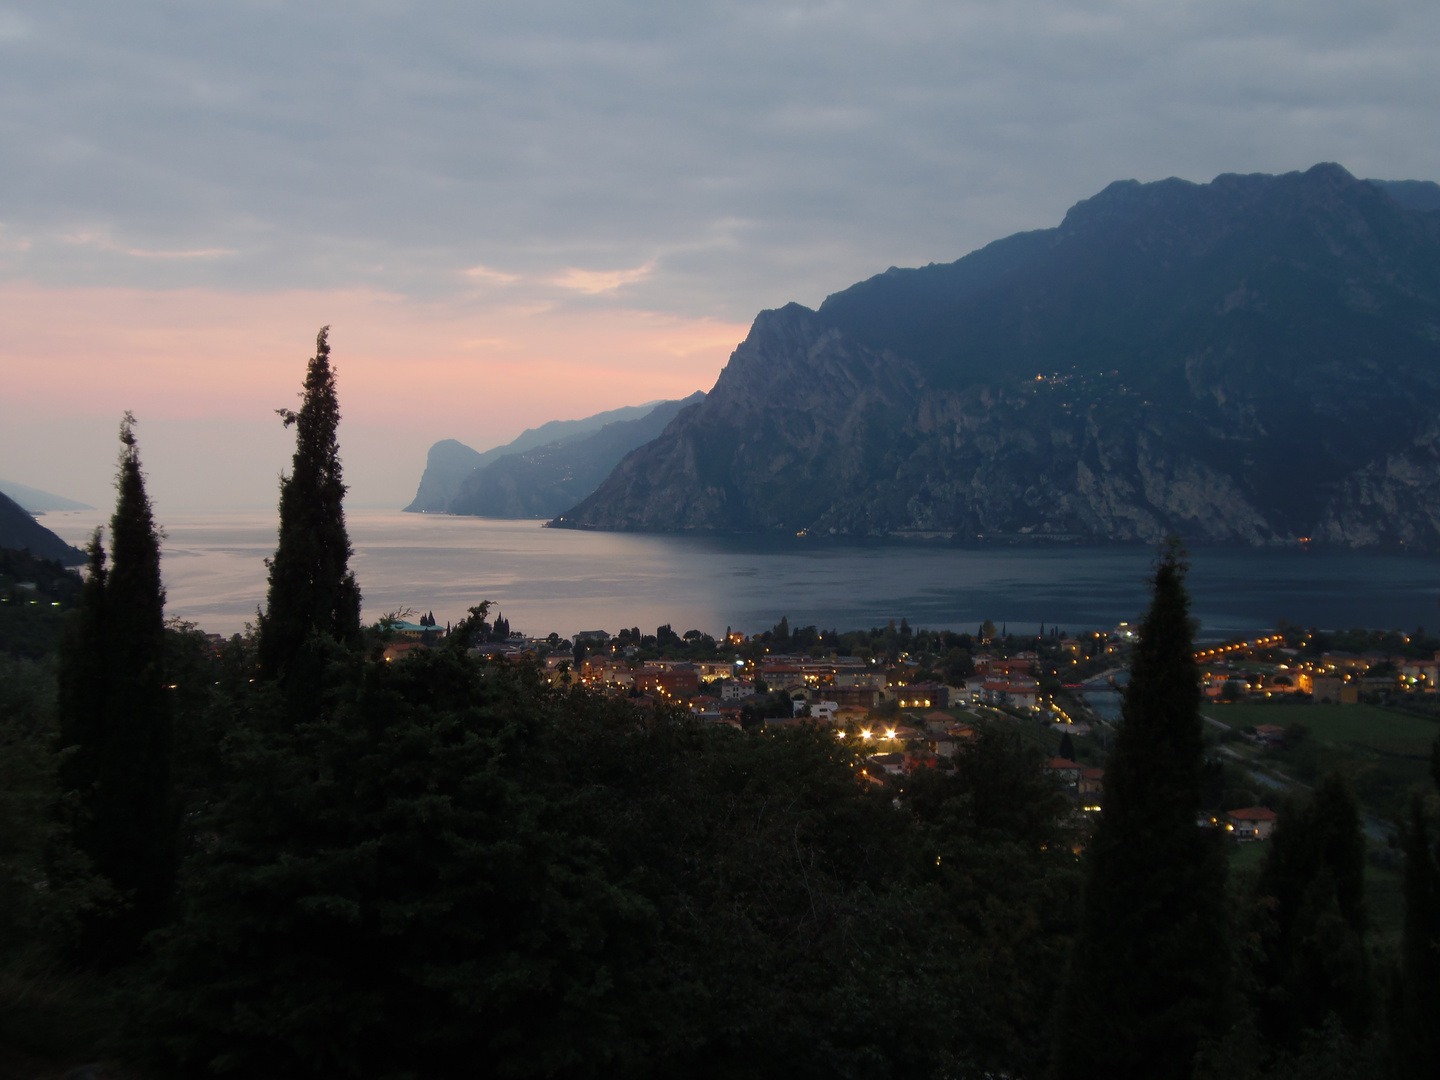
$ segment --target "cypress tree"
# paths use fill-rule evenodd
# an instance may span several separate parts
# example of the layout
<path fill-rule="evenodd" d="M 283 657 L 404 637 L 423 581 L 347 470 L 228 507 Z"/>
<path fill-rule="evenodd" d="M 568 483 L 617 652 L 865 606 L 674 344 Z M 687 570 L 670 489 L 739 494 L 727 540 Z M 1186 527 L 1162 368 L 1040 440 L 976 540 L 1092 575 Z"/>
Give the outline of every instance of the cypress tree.
<path fill-rule="evenodd" d="M 1440 870 L 1422 797 L 1417 794 L 1412 800 L 1409 819 L 1403 833 L 1405 856 L 1404 889 L 1405 909 L 1399 969 L 1392 995 L 1389 1023 L 1389 1040 L 1392 1075 L 1399 1080 L 1428 1080 L 1440 1073 L 1440 950 Z M 1436 741 L 1431 773 L 1440 786 L 1440 738 Z"/>
<path fill-rule="evenodd" d="M 1106 768 L 1105 806 L 1086 852 L 1086 881 L 1081 916 L 1057 1023 L 1052 1058 L 1056 1074 L 1063 1078 L 1142 1076 L 1156 1080 L 1191 1077 L 1199 1043 L 1222 1030 L 1228 1018 L 1230 967 L 1225 910 L 1226 855 L 1219 834 L 1196 826 L 1202 791 L 1203 749 L 1199 673 L 1195 664 L 1183 554 L 1173 540 L 1159 558 L 1153 581 L 1153 602 L 1140 628 L 1119 728 Z"/>
<path fill-rule="evenodd" d="M 1356 797 L 1340 774 L 1327 775 L 1308 802 L 1288 801 L 1281 813 L 1258 884 L 1257 917 L 1260 943 L 1258 1016 L 1263 1034 L 1275 1045 L 1289 1049 L 1298 1045 L 1305 1031 L 1320 1032 L 1331 1015 L 1340 1021 L 1352 1039 L 1363 1040 L 1373 1018 L 1373 996 L 1364 939 L 1367 922 L 1364 901 L 1364 841 Z"/>
<path fill-rule="evenodd" d="M 58 697 L 60 742 L 67 750 L 59 770 L 64 788 L 72 793 L 79 819 L 74 822 L 76 843 L 122 898 L 123 909 L 90 921 L 86 947 L 100 960 L 118 959 L 136 946 L 141 935 L 159 921 L 172 891 L 177 858 L 176 805 L 173 792 L 171 711 L 165 676 L 164 592 L 161 583 L 159 538 L 145 489 L 133 428 L 134 416 L 127 412 L 122 423 L 117 505 L 111 520 L 112 565 L 107 572 L 98 531 L 90 543 L 90 574 L 60 652 Z"/>
<path fill-rule="evenodd" d="M 258 662 L 263 676 L 296 683 L 313 683 L 318 673 L 318 650 L 326 639 L 348 644 L 358 639 L 360 628 L 360 591 L 347 563 L 351 553 L 343 512 L 344 493 L 336 432 L 340 416 L 333 372 L 329 363 L 328 325 L 318 332 L 315 356 L 309 361 L 300 411 L 278 410 L 286 427 L 296 426 L 296 444 L 290 476 L 281 478 L 280 519 L 277 550 L 269 565 L 269 582 L 266 611 L 259 616 Z"/>

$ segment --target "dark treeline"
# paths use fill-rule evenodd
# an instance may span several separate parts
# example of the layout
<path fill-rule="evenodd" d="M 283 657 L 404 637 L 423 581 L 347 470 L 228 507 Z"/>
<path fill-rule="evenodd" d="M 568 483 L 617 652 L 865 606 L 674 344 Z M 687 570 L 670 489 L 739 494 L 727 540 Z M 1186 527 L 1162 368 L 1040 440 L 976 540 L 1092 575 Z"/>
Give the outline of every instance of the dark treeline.
<path fill-rule="evenodd" d="M 853 744 L 820 727 L 743 731 L 545 680 L 537 666 L 478 655 L 501 621 L 482 601 L 440 644 L 383 661 L 390 619 L 364 629 L 343 518 L 334 376 L 323 331 L 306 377 L 292 470 L 282 483 L 280 535 L 258 631 L 215 648 L 193 627 L 163 624 L 158 549 L 131 419 L 123 426 L 117 505 L 107 538 L 98 535 L 58 653 L 0 660 L 0 1048 L 17 1062 L 76 1064 L 100 1053 L 145 1077 L 1089 1077 L 1436 1076 L 1440 901 L 1432 792 L 1414 800 L 1404 830 L 1407 914 L 1398 952 L 1380 955 L 1367 936 L 1362 836 L 1353 794 L 1338 775 L 1287 805 L 1253 887 L 1228 881 L 1225 836 L 1196 824 L 1205 772 L 1183 555 L 1173 546 L 1160 555 L 1097 823 L 1084 823 L 1029 745 L 1002 722 L 982 726 L 949 767 L 871 781 Z M 904 623 L 853 636 L 844 646 L 955 659 L 995 630 L 924 639 Z M 833 634 L 782 622 L 758 647 L 825 648 Z M 659 628 L 667 648 L 715 648 L 700 635 Z"/>

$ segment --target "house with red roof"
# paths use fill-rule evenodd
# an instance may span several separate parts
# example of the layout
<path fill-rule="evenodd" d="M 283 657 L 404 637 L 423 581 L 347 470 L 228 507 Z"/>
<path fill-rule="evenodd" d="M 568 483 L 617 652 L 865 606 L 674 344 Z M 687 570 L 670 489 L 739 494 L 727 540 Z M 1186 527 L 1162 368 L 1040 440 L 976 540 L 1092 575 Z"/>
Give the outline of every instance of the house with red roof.
<path fill-rule="evenodd" d="M 1258 806 L 1239 809 L 1230 811 L 1227 816 L 1238 840 L 1267 840 L 1273 834 L 1278 816 L 1276 812 L 1268 808 Z"/>
<path fill-rule="evenodd" d="M 1046 761 L 1044 766 L 1047 772 L 1058 777 L 1068 788 L 1078 788 L 1083 768 L 1077 763 L 1068 759 L 1059 757 L 1052 757 Z"/>

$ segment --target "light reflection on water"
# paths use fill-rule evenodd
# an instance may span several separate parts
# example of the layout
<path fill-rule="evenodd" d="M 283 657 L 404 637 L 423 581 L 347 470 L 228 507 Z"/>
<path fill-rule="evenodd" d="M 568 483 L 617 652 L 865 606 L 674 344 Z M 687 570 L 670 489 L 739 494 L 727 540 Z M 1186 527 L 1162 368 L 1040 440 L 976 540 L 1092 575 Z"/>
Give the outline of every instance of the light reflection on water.
<path fill-rule="evenodd" d="M 915 626 L 973 631 L 985 619 L 1030 634 L 1043 622 L 1073 631 L 1137 621 L 1147 601 L 1146 577 L 1154 552 L 1143 547 L 958 549 L 942 546 L 737 537 L 655 536 L 542 529 L 537 522 L 406 514 L 388 510 L 355 510 L 347 516 L 368 621 L 403 607 L 434 612 L 443 625 L 480 599 L 494 600 L 516 630 L 539 634 L 636 625 L 649 632 L 661 623 L 718 634 L 728 626 L 747 632 L 763 631 L 787 614 L 791 624 L 850 630 L 907 618 Z M 1440 560 L 1416 557 L 1200 548 L 1192 555 L 1191 591 L 1205 637 L 1270 628 L 1278 617 L 1327 628 L 1358 626 L 1401 628 L 1440 624 Z M 165 515 L 164 569 L 169 611 L 222 634 L 239 630 L 265 598 L 265 557 L 274 552 L 275 511 L 209 511 Z M 48 513 L 41 522 L 70 542 L 81 545 L 107 513 Z"/>

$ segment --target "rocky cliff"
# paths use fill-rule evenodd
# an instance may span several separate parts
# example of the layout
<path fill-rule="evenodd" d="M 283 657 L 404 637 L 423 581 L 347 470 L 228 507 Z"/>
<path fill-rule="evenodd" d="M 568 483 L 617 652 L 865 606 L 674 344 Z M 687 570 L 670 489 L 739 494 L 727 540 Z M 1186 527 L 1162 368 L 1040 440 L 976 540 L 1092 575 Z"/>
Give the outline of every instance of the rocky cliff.
<path fill-rule="evenodd" d="M 657 437 L 682 410 L 697 404 L 706 397 L 701 391 L 685 399 L 662 402 L 637 417 L 612 421 L 594 432 L 503 456 L 469 473 L 448 505 L 449 513 L 504 518 L 549 518 L 591 493 L 629 452 Z"/>
<path fill-rule="evenodd" d="M 1282 176 L 1222 176 L 1210 184 L 1122 182 L 1075 206 L 1057 228 L 1008 237 L 952 264 L 889 271 L 827 299 L 817 312 L 795 305 L 760 315 L 703 404 L 678 416 L 658 439 L 629 455 L 591 496 L 554 522 L 565 527 L 655 530 L 789 531 L 836 535 L 915 533 L 986 539 L 1040 537 L 1150 542 L 1175 531 L 1198 543 L 1284 544 L 1307 539 L 1350 546 L 1440 547 L 1440 214 L 1427 209 L 1434 185 L 1358 181 L 1337 165 Z"/>
<path fill-rule="evenodd" d="M 518 455 L 540 448 L 567 444 L 584 438 L 613 423 L 644 418 L 667 402 L 654 401 L 638 406 L 628 406 L 595 414 L 581 419 L 550 421 L 535 428 L 527 429 L 509 443 L 480 452 L 454 439 L 440 440 L 431 446 L 415 497 L 403 512 L 448 512 L 452 502 L 467 479 L 474 473 L 507 456 Z"/>

